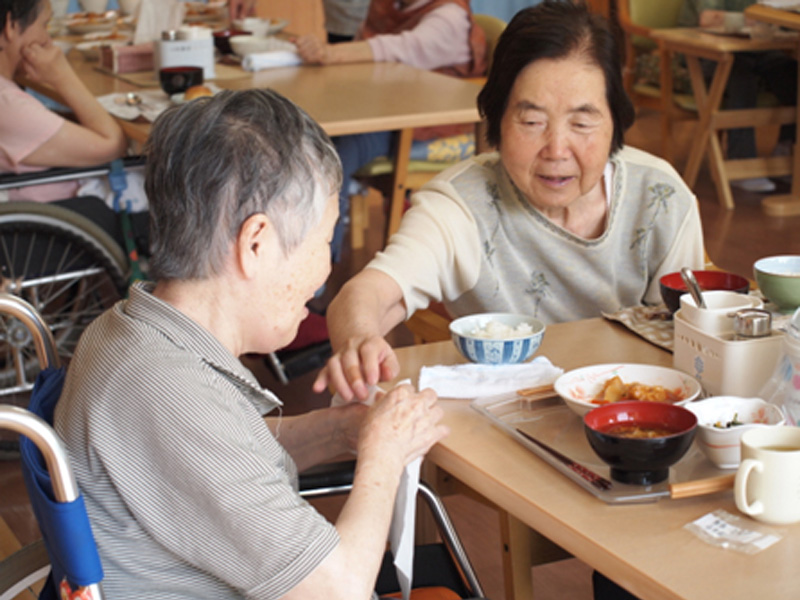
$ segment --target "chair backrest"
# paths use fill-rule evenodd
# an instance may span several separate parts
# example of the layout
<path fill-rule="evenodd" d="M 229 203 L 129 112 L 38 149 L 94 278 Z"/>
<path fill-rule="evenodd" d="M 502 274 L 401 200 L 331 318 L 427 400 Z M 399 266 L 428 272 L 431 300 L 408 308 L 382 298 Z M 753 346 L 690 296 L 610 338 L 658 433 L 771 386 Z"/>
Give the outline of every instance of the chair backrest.
<path fill-rule="evenodd" d="M 483 14 L 473 14 L 474 22 L 484 31 L 487 46 L 486 51 L 487 68 L 491 67 L 494 51 L 500 36 L 504 30 L 507 24 L 501 19 L 491 15 Z"/>
<path fill-rule="evenodd" d="M 52 335 L 41 317 L 33 307 L 19 297 L 0 292 L 0 312 L 18 319 L 26 326 L 34 340 L 42 370 L 38 376 L 31 395 L 29 410 L 9 405 L 0 405 L 0 428 L 13 430 L 21 435 L 20 446 L 23 474 L 30 501 L 44 540 L 52 567 L 51 574 L 40 598 L 54 599 L 61 597 L 72 597 L 72 593 L 81 590 L 82 598 L 101 599 L 102 595 L 99 583 L 103 576 L 101 564 L 83 500 L 70 465 L 65 447 L 52 427 L 53 413 L 62 389 L 65 373 L 58 365 L 59 361 Z"/>
<path fill-rule="evenodd" d="M 646 30 L 653 29 L 676 27 L 680 10 L 685 0 L 619 0 L 617 5 L 618 17 L 621 23 L 630 23 L 640 28 L 643 35 L 633 35 L 630 41 L 636 46 L 642 48 L 655 48 L 657 44 L 645 34 Z"/>
<path fill-rule="evenodd" d="M 632 22 L 644 26 L 652 28 L 667 28 L 677 26 L 678 17 L 684 0 L 628 0 L 630 15 Z"/>

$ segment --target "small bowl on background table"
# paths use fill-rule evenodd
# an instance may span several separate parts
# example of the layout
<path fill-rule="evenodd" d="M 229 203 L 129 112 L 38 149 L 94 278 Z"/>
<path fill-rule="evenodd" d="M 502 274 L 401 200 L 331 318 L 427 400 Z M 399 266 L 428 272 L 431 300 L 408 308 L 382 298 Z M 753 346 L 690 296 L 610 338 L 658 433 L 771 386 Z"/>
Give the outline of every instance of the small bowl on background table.
<path fill-rule="evenodd" d="M 724 271 L 710 270 L 694 270 L 694 275 L 702 291 L 721 290 L 732 291 L 746 295 L 750 289 L 750 282 L 743 276 Z M 680 272 L 674 272 L 662 276 L 659 281 L 661 296 L 668 310 L 673 313 L 680 308 L 680 297 L 688 292 Z"/>
<path fill-rule="evenodd" d="M 176 66 L 172 67 L 166 67 L 159 69 L 159 80 L 161 87 L 167 95 L 171 97 L 177 94 L 181 94 L 191 87 L 202 85 L 204 81 L 203 68 L 195 66 Z"/>
<path fill-rule="evenodd" d="M 235 53 L 230 44 L 230 38 L 237 36 L 246 36 L 251 35 L 251 33 L 243 30 L 232 29 L 228 28 L 223 30 L 213 32 L 214 45 L 221 55 L 227 55 Z"/>
<path fill-rule="evenodd" d="M 458 318 L 451 322 L 449 326 L 451 337 L 456 347 L 462 355 L 471 362 L 489 364 L 515 364 L 525 362 L 539 349 L 545 330 L 544 322 L 530 316 L 510 313 L 482 313 Z"/>
<path fill-rule="evenodd" d="M 800 307 L 800 255 L 785 255 L 762 258 L 754 263 L 754 275 L 757 285 L 764 296 L 776 305 L 783 312 L 789 313 Z"/>
<path fill-rule="evenodd" d="M 600 458 L 611 467 L 611 478 L 622 483 L 642 485 L 650 485 L 666 480 L 669 475 L 669 468 L 680 460 L 691 446 L 697 427 L 697 417 L 684 407 L 672 404 L 655 402 L 626 401 L 609 404 L 593 409 L 584 416 L 584 431 L 591 447 Z"/>

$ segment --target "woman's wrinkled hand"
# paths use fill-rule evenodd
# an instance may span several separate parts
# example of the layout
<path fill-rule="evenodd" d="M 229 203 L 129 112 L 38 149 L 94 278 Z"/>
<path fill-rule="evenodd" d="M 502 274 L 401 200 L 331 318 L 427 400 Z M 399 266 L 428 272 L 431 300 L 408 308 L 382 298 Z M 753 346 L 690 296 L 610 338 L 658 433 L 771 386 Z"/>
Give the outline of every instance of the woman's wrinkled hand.
<path fill-rule="evenodd" d="M 361 429 L 358 447 L 358 452 L 360 459 L 387 461 L 402 461 L 401 467 L 426 454 L 432 446 L 449 434 L 449 428 L 440 423 L 444 413 L 437 403 L 438 397 L 432 389 L 425 389 L 418 393 L 409 385 L 400 385 L 378 398 L 367 414 Z"/>
<path fill-rule="evenodd" d="M 329 387 L 340 394 L 345 401 L 366 400 L 369 394 L 369 388 L 381 381 L 388 381 L 395 378 L 399 371 L 399 364 L 392 348 L 384 338 L 376 336 L 361 340 L 351 339 L 331 357 L 314 382 L 313 389 L 317 394 Z"/>
<path fill-rule="evenodd" d="M 305 64 L 317 64 L 322 65 L 327 64 L 329 57 L 329 45 L 322 41 L 311 35 L 303 35 L 293 40 L 297 48 L 298 54 Z"/>
<path fill-rule="evenodd" d="M 26 75 L 33 80 L 57 88 L 64 80 L 65 76 L 71 72 L 71 68 L 60 48 L 49 40 L 44 44 L 32 43 L 22 48 L 22 66 Z"/>

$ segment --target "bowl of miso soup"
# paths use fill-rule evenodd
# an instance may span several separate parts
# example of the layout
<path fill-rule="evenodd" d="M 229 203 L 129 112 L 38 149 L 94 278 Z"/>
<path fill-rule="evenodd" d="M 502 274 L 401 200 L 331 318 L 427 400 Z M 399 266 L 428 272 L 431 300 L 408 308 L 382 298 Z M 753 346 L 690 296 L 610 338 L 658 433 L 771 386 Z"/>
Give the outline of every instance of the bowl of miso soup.
<path fill-rule="evenodd" d="M 636 401 L 624 401 L 601 406 L 590 411 L 584 417 L 584 430 L 590 445 L 597 455 L 610 466 L 611 478 L 622 483 L 642 485 L 650 485 L 666 480 L 669 475 L 669 468 L 680 460 L 691 446 L 697 427 L 697 417 L 684 407 L 667 403 Z"/>

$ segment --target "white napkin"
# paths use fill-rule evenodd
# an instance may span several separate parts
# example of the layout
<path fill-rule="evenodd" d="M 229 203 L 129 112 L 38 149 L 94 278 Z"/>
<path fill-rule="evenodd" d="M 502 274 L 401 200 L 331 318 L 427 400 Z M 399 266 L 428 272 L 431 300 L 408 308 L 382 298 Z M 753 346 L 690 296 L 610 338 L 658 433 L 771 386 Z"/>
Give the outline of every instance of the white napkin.
<path fill-rule="evenodd" d="M 527 363 L 511 365 L 466 364 L 451 366 L 439 365 L 421 368 L 419 379 L 419 389 L 430 388 L 435 390 L 440 397 L 449 398 L 473 398 L 507 393 L 522 388 L 550 384 L 563 373 L 563 369 L 556 367 L 545 357 L 540 356 Z"/>
<path fill-rule="evenodd" d="M 422 458 L 418 458 L 408 465 L 402 474 L 396 496 L 389 536 L 390 544 L 394 557 L 394 562 L 397 576 L 403 595 L 403 600 L 409 600 L 413 575 L 413 569 L 415 530 L 416 504 Z M 373 404 L 377 393 L 385 391 L 376 386 L 372 386 L 364 403 L 368 405 Z M 337 392 L 331 399 L 331 406 L 338 406 L 346 403 Z M 398 385 L 411 383 L 408 379 L 398 383 Z"/>
<path fill-rule="evenodd" d="M 182 25 L 185 14 L 185 3 L 174 0 L 141 0 L 138 10 L 138 14 L 133 43 L 137 44 L 161 39 L 161 31 L 176 30 Z"/>
<path fill-rule="evenodd" d="M 275 51 L 247 54 L 242 61 L 242 68 L 248 71 L 259 71 L 265 69 L 289 66 L 294 66 L 302 64 L 302 60 L 295 51 L 283 50 Z"/>

